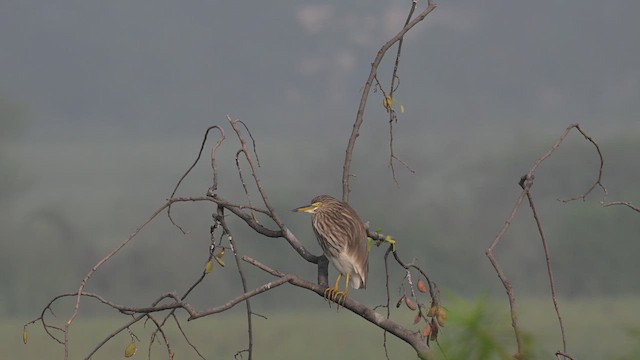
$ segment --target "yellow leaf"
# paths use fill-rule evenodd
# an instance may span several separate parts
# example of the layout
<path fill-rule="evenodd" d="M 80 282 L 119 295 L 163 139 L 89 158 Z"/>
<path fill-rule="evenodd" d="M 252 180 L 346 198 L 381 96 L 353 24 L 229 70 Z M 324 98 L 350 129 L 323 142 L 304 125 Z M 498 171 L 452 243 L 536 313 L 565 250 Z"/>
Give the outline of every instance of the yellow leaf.
<path fill-rule="evenodd" d="M 225 264 L 223 260 L 219 257 L 218 256 L 214 256 L 214 258 L 218 264 L 220 264 L 223 268 L 225 265 Z"/>
<path fill-rule="evenodd" d="M 437 320 L 438 325 L 444 327 L 444 324 L 447 317 L 447 313 L 445 309 L 442 307 L 440 307 L 438 311 Z"/>
<path fill-rule="evenodd" d="M 368 252 L 370 252 L 374 241 L 373 240 L 373 239 L 369 237 L 367 238 L 368 240 Z"/>
<path fill-rule="evenodd" d="M 403 113 L 404 113 L 404 107 L 401 103 L 400 105 L 400 112 Z"/>
<path fill-rule="evenodd" d="M 125 349 L 124 354 L 124 356 L 128 358 L 133 356 L 136 352 L 137 350 L 137 346 L 134 340 L 133 342 L 129 343 Z"/>
<path fill-rule="evenodd" d="M 383 99 L 383 104 L 384 108 L 389 112 L 393 104 L 393 99 L 389 96 L 385 96 L 384 101 Z"/>
<path fill-rule="evenodd" d="M 427 317 L 432 317 L 436 315 L 438 311 L 438 306 L 434 304 L 435 305 L 432 305 L 427 313 Z"/>
<path fill-rule="evenodd" d="M 211 260 L 207 262 L 205 268 L 205 274 L 207 274 L 211 272 L 213 268 L 213 263 Z"/>
<path fill-rule="evenodd" d="M 28 334 L 26 326 L 25 326 L 23 330 L 23 343 L 26 344 L 27 344 L 28 340 Z"/>

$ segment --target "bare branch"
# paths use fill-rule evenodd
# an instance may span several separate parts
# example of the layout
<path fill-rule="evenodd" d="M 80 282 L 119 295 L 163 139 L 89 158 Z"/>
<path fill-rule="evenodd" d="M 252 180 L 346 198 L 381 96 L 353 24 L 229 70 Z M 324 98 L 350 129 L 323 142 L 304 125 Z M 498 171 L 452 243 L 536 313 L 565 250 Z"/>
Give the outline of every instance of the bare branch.
<path fill-rule="evenodd" d="M 506 276 L 493 254 L 493 250 L 501 240 L 510 226 L 515 217 L 526 194 L 526 190 L 532 185 L 532 179 L 525 177 L 522 179 L 528 179 L 524 182 L 521 181 L 523 189 L 524 189 L 518 198 L 511 212 L 504 225 L 485 253 L 489 259 L 503 285 L 505 288 L 509 300 L 512 325 L 515 334 L 518 354 L 522 354 L 524 350 L 522 337 L 518 322 L 515 297 L 511 283 Z"/>
<path fill-rule="evenodd" d="M 540 236 L 544 250 L 548 276 L 552 299 L 559 324 L 563 346 L 563 351 L 567 352 L 566 343 L 566 338 L 565 331 L 556 295 L 555 283 L 551 263 L 550 255 L 547 243 L 537 211 L 535 207 L 531 193 L 530 186 L 526 190 L 526 195 Z"/>
<path fill-rule="evenodd" d="M 237 269 L 241 280 L 243 290 L 246 294 L 248 290 L 245 275 L 241 264 L 236 245 L 230 230 L 225 222 L 224 213 L 224 207 L 218 204 L 217 213 L 215 216 L 216 221 L 221 224 L 223 230 L 227 237 L 236 262 Z M 249 299 L 245 299 L 247 316 L 248 338 L 249 342 L 247 351 L 249 359 L 251 359 L 253 354 L 252 347 L 253 349 L 253 338 L 252 315 L 251 304 Z"/>
<path fill-rule="evenodd" d="M 362 95 L 351 135 L 347 146 L 343 168 L 342 185 L 343 189 L 342 194 L 342 200 L 348 202 L 350 190 L 349 184 L 350 172 L 350 167 L 356 140 L 359 135 L 359 130 L 364 119 L 364 111 L 371 87 L 378 68 L 382 60 L 389 48 L 402 39 L 408 31 L 420 22 L 436 8 L 436 4 L 429 0 L 426 9 L 412 20 L 397 34 L 381 47 L 376 56 L 371 66 L 371 70 L 362 92 Z"/>
<path fill-rule="evenodd" d="M 567 128 L 565 132 L 568 133 L 573 127 L 582 134 L 584 138 L 590 142 L 596 149 L 600 162 L 597 179 L 595 181 L 583 194 L 569 198 L 565 199 L 561 199 L 559 200 L 565 203 L 579 199 L 585 201 L 587 196 L 598 186 L 603 190 L 605 197 L 607 193 L 607 189 L 601 182 L 603 173 L 604 163 L 604 158 L 600 148 L 597 142 L 582 129 L 579 124 L 572 124 Z"/>
<path fill-rule="evenodd" d="M 211 157 L 212 161 L 213 177 L 213 184 L 212 188 L 217 188 L 217 174 L 214 160 L 215 156 L 215 153 L 222 142 L 225 138 L 224 130 L 220 126 L 215 125 L 210 127 L 206 129 L 201 145 L 196 158 L 187 170 L 181 177 L 175 186 L 169 198 L 173 198 L 179 187 L 183 181 L 196 165 L 200 159 L 206 143 L 209 132 L 213 129 L 216 129 L 221 133 L 213 148 Z M 171 215 L 171 208 L 170 203 L 167 212 L 168 217 L 173 225 L 177 227 L 183 234 L 186 234 L 185 230 L 174 221 Z"/>
<path fill-rule="evenodd" d="M 342 308 L 347 309 L 395 336 L 411 345 L 420 359 L 432 359 L 433 356 L 425 341 L 421 338 L 420 334 L 409 330 L 364 305 L 349 297 L 339 304 Z M 271 269 L 265 265 L 245 256 L 243 259 L 252 263 L 272 275 L 280 277 L 280 280 L 285 279 L 290 283 L 294 285 L 314 292 L 320 296 L 324 297 L 324 291 L 327 286 L 321 286 L 302 279 L 292 274 L 284 274 L 276 270 Z"/>
<path fill-rule="evenodd" d="M 618 205 L 622 205 L 628 207 L 633 210 L 640 213 L 640 207 L 633 205 L 631 202 L 627 201 L 612 201 L 614 202 L 609 202 L 607 203 L 601 202 L 602 207 L 606 207 Z"/>
<path fill-rule="evenodd" d="M 393 124 L 398 121 L 395 111 L 390 103 L 388 109 L 389 113 L 389 146 L 390 152 L 388 165 L 391 169 L 393 179 L 397 186 L 399 186 L 394 167 L 393 160 L 397 160 L 414 174 L 415 172 L 407 163 L 399 158 L 394 154 L 393 137 Z M 399 63 L 404 37 L 401 37 L 399 41 L 393 70 L 390 85 L 389 98 L 393 103 L 394 97 L 394 93 L 399 85 L 399 78 L 397 74 L 398 71 Z M 406 27 L 410 21 L 417 6 L 417 0 L 413 0 L 410 10 L 404 25 Z"/>
<path fill-rule="evenodd" d="M 538 167 L 558 149 L 565 139 L 574 128 L 582 134 L 585 139 L 593 144 L 600 158 L 600 165 L 597 179 L 594 183 L 586 192 L 579 196 L 570 199 L 564 200 L 564 202 L 578 199 L 584 199 L 598 186 L 606 193 L 606 189 L 601 182 L 604 163 L 603 157 L 598 144 L 587 134 L 582 129 L 579 124 L 571 124 L 564 131 L 558 139 L 545 154 L 536 160 L 528 172 L 520 178 L 519 184 L 523 189 L 504 225 L 485 253 L 489 259 L 496 272 L 498 277 L 507 291 L 511 311 L 512 327 L 513 325 L 518 350 L 516 357 L 524 356 L 524 349 L 522 336 L 517 319 L 516 302 L 512 286 L 499 264 L 493 253 L 493 251 L 503 238 L 515 217 L 522 202 L 526 196 L 532 209 L 534 218 L 535 219 L 539 234 L 542 240 L 546 258 L 547 268 L 553 300 L 562 335 L 563 348 L 566 352 L 566 341 L 562 319 L 555 294 L 555 288 L 548 249 L 547 245 L 537 213 L 534 206 L 530 192 L 531 187 L 535 178 L 534 174 Z"/>
<path fill-rule="evenodd" d="M 176 316 L 174 312 L 171 316 L 174 320 L 183 337 L 188 344 L 197 354 L 201 359 L 206 360 L 204 356 L 203 356 L 195 345 L 194 345 L 186 334 L 180 323 L 180 322 Z"/>
<path fill-rule="evenodd" d="M 219 313 L 229 309 L 242 302 L 252 297 L 272 289 L 290 281 L 293 275 L 287 275 L 285 276 L 265 284 L 251 291 L 246 292 L 239 296 L 230 300 L 223 305 L 201 311 L 195 311 L 189 306 L 185 307 L 185 310 L 190 313 L 189 321 L 193 320 L 213 314 Z"/>
<path fill-rule="evenodd" d="M 246 158 L 249 163 L 254 181 L 263 200 L 263 202 L 270 214 L 270 216 L 277 225 L 284 231 L 285 225 L 278 216 L 272 206 L 269 199 L 267 194 L 263 187 L 261 182 L 257 174 L 257 167 L 254 162 L 248 150 L 247 145 L 244 139 L 241 134 L 240 130 L 237 125 L 238 120 L 232 120 L 228 114 L 227 117 L 239 140 L 246 156 Z"/>

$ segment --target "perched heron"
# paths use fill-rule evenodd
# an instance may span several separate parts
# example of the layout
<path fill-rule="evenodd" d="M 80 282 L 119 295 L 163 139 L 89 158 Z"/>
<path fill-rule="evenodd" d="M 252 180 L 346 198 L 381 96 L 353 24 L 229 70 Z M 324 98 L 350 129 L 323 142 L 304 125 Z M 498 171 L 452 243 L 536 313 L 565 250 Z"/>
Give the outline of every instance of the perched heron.
<path fill-rule="evenodd" d="M 338 200 L 328 195 L 320 195 L 311 200 L 311 204 L 294 209 L 293 212 L 306 212 L 312 214 L 312 226 L 318 241 L 324 253 L 339 273 L 335 285 L 325 290 L 324 294 L 325 298 L 341 303 L 348 297 L 349 282 L 354 289 L 365 288 L 368 269 L 368 240 L 365 226 L 356 212 L 349 204 Z M 345 290 L 340 292 L 339 285 L 343 274 L 346 278 Z"/>

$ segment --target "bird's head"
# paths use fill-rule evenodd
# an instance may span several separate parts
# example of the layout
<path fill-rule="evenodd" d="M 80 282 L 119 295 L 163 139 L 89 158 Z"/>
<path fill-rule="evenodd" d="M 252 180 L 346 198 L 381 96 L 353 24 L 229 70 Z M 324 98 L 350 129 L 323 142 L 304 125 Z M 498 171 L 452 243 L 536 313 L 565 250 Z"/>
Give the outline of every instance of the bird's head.
<path fill-rule="evenodd" d="M 322 208 L 327 208 L 331 206 L 331 204 L 338 203 L 338 200 L 330 196 L 326 195 L 320 195 L 311 200 L 311 204 L 297 208 L 292 210 L 294 212 L 304 212 L 313 214 L 317 211 L 324 209 Z"/>

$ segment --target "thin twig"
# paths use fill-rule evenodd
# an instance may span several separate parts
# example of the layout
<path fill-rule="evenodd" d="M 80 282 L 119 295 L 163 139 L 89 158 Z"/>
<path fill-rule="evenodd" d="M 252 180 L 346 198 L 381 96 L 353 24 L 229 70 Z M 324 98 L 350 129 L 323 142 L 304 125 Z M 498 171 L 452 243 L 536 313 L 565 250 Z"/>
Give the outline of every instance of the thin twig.
<path fill-rule="evenodd" d="M 560 328 L 563 347 L 563 352 L 567 352 L 566 345 L 566 337 L 563 322 L 556 295 L 555 283 L 551 263 L 550 254 L 547 243 L 537 211 L 535 207 L 531 193 L 530 186 L 525 191 L 538 231 L 544 249 L 547 271 L 552 299 Z"/>
<path fill-rule="evenodd" d="M 396 176 L 393 160 L 396 159 L 413 173 L 415 172 L 407 163 L 400 159 L 394 154 L 393 139 L 393 125 L 397 120 L 396 113 L 391 104 L 388 104 L 389 120 L 389 144 L 390 152 L 388 165 L 391 169 L 393 179 L 397 186 L 400 186 Z M 399 78 L 397 74 L 402 47 L 404 40 L 404 36 L 399 39 L 395 62 L 390 84 L 389 98 L 393 104 L 394 100 L 394 93 L 399 85 Z M 405 22 L 404 27 L 406 27 L 410 21 L 417 6 L 417 0 L 413 0 L 410 10 Z M 395 85 L 397 80 L 397 86 Z"/>
<path fill-rule="evenodd" d="M 237 137 L 241 144 L 241 146 L 244 151 L 247 160 L 250 166 L 252 175 L 254 179 L 255 184 L 263 200 L 264 205 L 268 209 L 271 219 L 277 224 L 280 229 L 284 231 L 285 225 L 279 217 L 272 206 L 267 194 L 263 187 L 260 179 L 257 173 L 257 167 L 254 163 L 253 159 L 249 151 L 246 143 L 244 139 L 241 134 L 240 130 L 237 125 L 239 120 L 232 120 L 228 114 L 227 116 L 228 120 L 236 133 Z M 245 127 L 247 126 L 243 124 Z"/>
<path fill-rule="evenodd" d="M 176 184 L 169 198 L 173 198 L 181 184 L 186 177 L 193 169 L 197 164 L 201 157 L 204 147 L 206 143 L 209 132 L 213 129 L 218 129 L 220 135 L 212 151 L 212 158 L 213 160 L 213 155 L 220 145 L 225 138 L 224 131 L 221 127 L 215 125 L 206 129 L 201 145 L 196 158 L 193 162 L 181 177 Z M 186 231 L 174 221 L 171 215 L 171 209 L 170 204 L 167 213 L 168 217 L 173 225 L 177 227 L 183 234 L 186 234 Z M 217 175 L 215 170 L 215 166 L 212 159 L 212 168 L 214 169 L 213 176 L 213 187 L 217 187 Z"/>
<path fill-rule="evenodd" d="M 381 47 L 371 65 L 371 70 L 363 88 L 362 95 L 353 127 L 347 146 L 345 154 L 345 160 L 343 165 L 342 186 L 342 200 L 348 202 L 350 190 L 349 183 L 349 179 L 352 174 L 350 172 L 351 163 L 356 140 L 359 135 L 359 131 L 364 119 L 364 112 L 371 87 L 378 68 L 388 49 L 401 39 L 412 28 L 420 22 L 436 8 L 436 4 L 429 0 L 426 9 L 411 21 L 397 34 Z"/>
<path fill-rule="evenodd" d="M 196 346 L 191 342 L 189 337 L 187 336 L 178 319 L 175 315 L 175 313 L 171 314 L 171 316 L 174 320 L 183 337 L 188 344 L 197 354 L 201 359 L 206 360 L 206 359 L 200 352 Z"/>
<path fill-rule="evenodd" d="M 526 190 L 532 185 L 533 178 L 524 176 L 525 181 L 521 183 L 523 190 L 517 200 L 511 212 L 504 225 L 485 253 L 489 259 L 505 289 L 509 300 L 511 318 L 517 345 L 517 350 L 518 354 L 524 354 L 524 348 L 522 336 L 519 326 L 517 315 L 516 301 L 512 286 L 493 254 L 494 249 L 502 239 L 515 217 L 526 194 Z"/>
<path fill-rule="evenodd" d="M 242 174 L 242 170 L 239 161 L 239 156 L 242 152 L 245 156 L 245 158 L 247 158 L 247 154 L 245 150 L 243 149 L 239 149 L 236 153 L 235 160 L 236 166 L 240 180 L 242 186 L 247 199 L 249 205 L 248 207 L 249 209 L 253 209 L 253 204 L 252 204 L 250 195 L 246 184 L 244 178 Z M 252 211 L 252 216 L 254 220 L 254 221 L 258 222 L 255 212 Z"/>
<path fill-rule="evenodd" d="M 574 358 L 569 355 L 559 351 L 558 350 L 555 354 L 557 359 L 560 360 L 560 356 L 561 356 L 566 360 L 574 360 Z"/>
<path fill-rule="evenodd" d="M 601 204 L 603 207 L 607 207 L 611 206 L 620 205 L 626 206 L 635 211 L 640 213 L 640 207 L 633 205 L 631 202 L 627 201 L 615 201 L 606 203 L 602 202 Z"/>
<path fill-rule="evenodd" d="M 162 327 L 152 315 L 148 314 L 145 316 L 152 321 L 156 326 L 156 331 L 160 333 L 161 334 L 169 356 L 169 359 L 172 360 L 174 357 L 174 353 L 172 349 L 171 348 L 170 343 Z M 151 357 L 151 349 L 153 342 L 151 342 L 150 341 L 148 350 L 149 356 L 150 359 Z"/>
<path fill-rule="evenodd" d="M 600 162 L 599 166 L 598 175 L 594 183 L 583 194 L 569 198 L 565 199 L 560 199 L 560 201 L 564 203 L 580 199 L 585 201 L 587 196 L 598 186 L 601 189 L 606 197 L 607 191 L 606 187 L 602 183 L 602 178 L 604 166 L 604 158 L 600 148 L 597 142 L 589 135 L 583 130 L 579 124 L 572 124 L 567 128 L 567 132 L 574 128 L 582 134 L 584 138 L 590 142 L 596 149 Z"/>
<path fill-rule="evenodd" d="M 390 245 L 385 252 L 384 258 L 385 274 L 385 285 L 386 303 L 385 305 L 386 309 L 386 313 L 385 315 L 387 319 L 390 319 L 390 288 L 388 259 L 388 255 L 392 252 L 392 248 Z M 387 333 L 386 329 L 383 333 L 383 345 L 385 353 L 387 360 L 390 360 L 387 344 Z"/>
<path fill-rule="evenodd" d="M 259 157 L 256 148 L 256 142 L 251 132 L 248 127 L 243 121 L 239 120 L 236 121 L 243 125 L 249 136 L 252 141 L 253 148 L 253 152 L 256 157 L 257 166 L 259 167 L 261 166 L 260 163 Z"/>
<path fill-rule="evenodd" d="M 231 233 L 231 232 L 226 223 L 224 215 L 224 207 L 218 204 L 217 213 L 215 216 L 216 221 L 222 226 L 224 232 L 227 236 L 231 249 L 235 259 L 238 272 L 241 280 L 243 290 L 246 294 L 248 290 L 247 283 L 235 242 Z M 253 338 L 252 313 L 250 299 L 245 300 L 246 305 L 248 336 L 249 343 L 247 351 L 249 360 L 252 360 Z"/>

